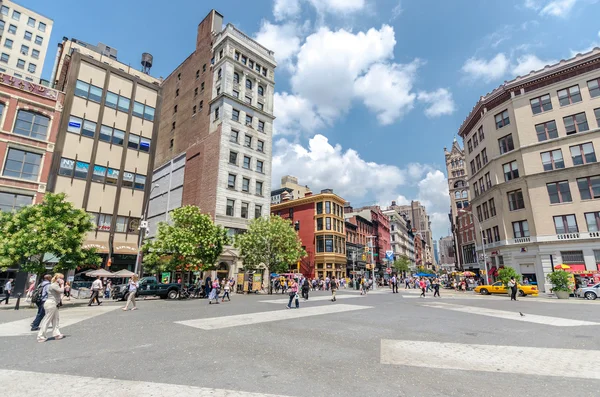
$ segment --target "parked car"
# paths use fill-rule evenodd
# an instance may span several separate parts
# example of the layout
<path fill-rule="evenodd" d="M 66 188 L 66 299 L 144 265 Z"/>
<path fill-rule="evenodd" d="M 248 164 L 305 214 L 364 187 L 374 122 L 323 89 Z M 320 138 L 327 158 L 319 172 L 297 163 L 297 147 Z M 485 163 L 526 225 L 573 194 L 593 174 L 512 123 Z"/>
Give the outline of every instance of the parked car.
<path fill-rule="evenodd" d="M 575 296 L 577 297 L 584 298 L 588 300 L 593 300 L 597 299 L 600 295 L 600 283 L 597 284 L 592 286 L 578 288 L 575 292 Z"/>
<path fill-rule="evenodd" d="M 482 285 L 475 288 L 473 292 L 480 293 L 483 295 L 496 294 L 508 294 L 508 290 L 506 286 L 501 282 L 496 282 L 491 285 Z M 537 286 L 533 285 L 526 285 L 518 284 L 518 292 L 519 296 L 532 295 L 538 295 L 538 291 Z"/>
<path fill-rule="evenodd" d="M 177 283 L 169 283 L 167 284 L 159 283 L 155 277 L 145 277 L 139 280 L 139 287 L 136 294 L 137 297 L 142 296 L 157 296 L 163 299 L 177 299 L 181 285 Z M 118 300 L 126 300 L 129 294 L 128 284 L 113 285 L 112 292 L 112 298 Z"/>

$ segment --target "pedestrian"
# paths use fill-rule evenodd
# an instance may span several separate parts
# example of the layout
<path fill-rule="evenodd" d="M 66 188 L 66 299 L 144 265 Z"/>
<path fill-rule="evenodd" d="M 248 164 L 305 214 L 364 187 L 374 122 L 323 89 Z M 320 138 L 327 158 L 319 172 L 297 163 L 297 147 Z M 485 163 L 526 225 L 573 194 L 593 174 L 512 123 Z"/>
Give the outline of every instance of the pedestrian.
<path fill-rule="evenodd" d="M 421 292 L 420 297 L 426 298 L 426 283 L 424 279 L 425 278 L 421 278 L 420 282 L 419 283 L 420 289 L 421 287 Z"/>
<path fill-rule="evenodd" d="M 427 278 L 426 281 L 426 288 L 427 292 L 433 291 L 432 290 L 431 282 L 429 278 Z"/>
<path fill-rule="evenodd" d="M 112 286 L 112 281 L 108 279 L 105 285 L 104 292 L 104 297 L 105 299 L 109 299 L 110 298 L 110 294 Z"/>
<path fill-rule="evenodd" d="M 290 288 L 289 297 L 290 297 L 289 302 L 287 306 L 288 309 L 291 309 L 291 305 L 293 300 L 295 299 L 295 308 L 298 309 L 299 307 L 299 298 L 297 294 L 298 290 L 298 285 L 295 280 L 290 280 L 290 285 L 289 290 Z"/>
<path fill-rule="evenodd" d="M 308 300 L 309 296 L 310 284 L 308 280 L 309 279 L 304 279 L 304 283 L 302 285 L 302 297 L 306 300 Z"/>
<path fill-rule="evenodd" d="M 222 298 L 222 301 L 223 303 L 226 296 L 229 302 L 230 300 L 230 294 L 231 284 L 229 280 L 227 280 L 224 285 L 224 294 Z"/>
<path fill-rule="evenodd" d="M 37 294 L 32 293 L 32 299 L 38 299 L 34 303 L 37 305 L 38 309 L 36 316 L 34 320 L 31 325 L 31 331 L 39 331 L 41 322 L 45 315 L 44 303 L 46 302 L 48 295 L 48 287 L 50 287 L 52 276 L 48 274 L 43 277 L 43 280 L 37 288 Z M 38 298 L 34 295 L 39 295 L 39 298 Z"/>
<path fill-rule="evenodd" d="M 48 339 L 45 336 L 47 330 L 50 323 L 52 323 L 52 334 L 56 341 L 65 337 L 60 333 L 59 324 L 59 306 L 64 289 L 64 275 L 60 273 L 56 273 L 52 278 L 48 290 L 48 295 L 44 305 L 45 314 L 36 338 L 38 342 L 44 342 Z"/>
<path fill-rule="evenodd" d="M 368 291 L 368 281 L 364 276 L 361 280 L 361 295 L 366 295 Z"/>
<path fill-rule="evenodd" d="M 219 283 L 218 278 L 215 278 L 215 279 L 212 284 L 212 289 L 210 290 L 209 299 L 209 304 L 211 304 L 214 299 L 216 304 L 219 304 L 218 298 L 219 296 Z"/>
<path fill-rule="evenodd" d="M 27 290 L 26 298 L 25 301 L 30 303 L 33 292 L 35 289 L 35 281 L 31 282 Z"/>
<path fill-rule="evenodd" d="M 68 298 L 67 300 L 71 301 L 70 300 L 70 298 L 71 286 L 69 282 L 67 282 L 65 283 L 64 292 L 64 297 Z"/>
<path fill-rule="evenodd" d="M 4 286 L 5 298 L 4 300 L 7 306 L 9 304 L 9 300 L 13 287 L 13 281 L 14 281 L 11 277 L 5 284 Z"/>
<path fill-rule="evenodd" d="M 128 286 L 128 294 L 126 306 L 121 309 L 126 312 L 128 308 L 130 303 L 132 304 L 132 309 L 130 310 L 137 310 L 136 304 L 135 300 L 137 291 L 139 288 L 139 282 L 138 284 L 139 277 L 136 273 L 130 278 Z"/>
<path fill-rule="evenodd" d="M 103 287 L 102 282 L 99 276 L 98 275 L 96 279 L 92 284 L 91 288 L 92 292 L 91 297 L 89 301 L 88 306 L 91 306 L 95 299 L 98 305 L 101 305 L 102 301 L 99 301 L 99 294 Z"/>
<path fill-rule="evenodd" d="M 405 290 L 408 289 L 410 289 L 410 280 L 407 276 L 405 279 Z"/>
<path fill-rule="evenodd" d="M 508 282 L 508 286 L 511 290 L 511 300 L 517 301 L 516 294 L 517 296 L 518 287 L 514 277 L 511 277 L 510 281 Z"/>
<path fill-rule="evenodd" d="M 437 278 L 435 278 L 433 282 L 434 296 L 435 297 L 441 297 L 439 292 L 440 286 L 440 280 Z"/>
<path fill-rule="evenodd" d="M 212 283 L 211 281 L 211 277 L 209 276 L 207 276 L 205 280 L 205 296 L 208 298 L 210 294 L 211 290 Z"/>
<path fill-rule="evenodd" d="M 332 293 L 332 297 L 331 301 L 334 302 L 336 301 L 336 291 L 338 288 L 338 283 L 335 277 L 335 275 L 330 281 L 330 286 Z"/>
<path fill-rule="evenodd" d="M 392 277 L 391 281 L 392 291 L 394 293 L 398 293 L 398 280 L 396 275 L 395 273 Z"/>

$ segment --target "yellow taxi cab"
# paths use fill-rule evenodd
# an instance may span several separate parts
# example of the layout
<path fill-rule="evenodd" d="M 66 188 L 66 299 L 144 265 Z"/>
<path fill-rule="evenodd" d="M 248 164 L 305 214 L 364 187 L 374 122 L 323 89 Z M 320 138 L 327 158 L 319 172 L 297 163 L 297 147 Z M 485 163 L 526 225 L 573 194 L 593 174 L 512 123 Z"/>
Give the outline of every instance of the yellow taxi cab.
<path fill-rule="evenodd" d="M 506 286 L 501 282 L 496 282 L 490 285 L 482 285 L 475 288 L 474 291 L 476 293 L 481 293 L 482 295 L 495 294 L 508 294 L 508 290 Z M 526 285 L 518 284 L 518 292 L 519 296 L 532 295 L 538 295 L 538 291 L 537 286 L 531 285 Z"/>

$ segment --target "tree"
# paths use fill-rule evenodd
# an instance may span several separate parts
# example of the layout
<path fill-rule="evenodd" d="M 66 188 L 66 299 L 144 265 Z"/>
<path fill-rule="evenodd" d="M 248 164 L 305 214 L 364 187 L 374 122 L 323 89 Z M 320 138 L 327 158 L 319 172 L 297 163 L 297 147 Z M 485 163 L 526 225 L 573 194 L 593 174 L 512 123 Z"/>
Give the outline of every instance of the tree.
<path fill-rule="evenodd" d="M 0 217 L 0 269 L 4 270 L 11 266 L 19 264 L 23 271 L 38 274 L 44 273 L 51 265 L 53 271 L 66 271 L 82 265 L 98 265 L 101 260 L 94 249 L 86 249 L 82 247 L 86 234 L 94 229 L 90 215 L 83 210 L 74 207 L 72 203 L 66 201 L 64 193 L 58 194 L 47 193 L 42 203 L 24 207 L 14 213 L 2 213 Z"/>
<path fill-rule="evenodd" d="M 511 278 L 514 277 L 516 282 L 519 282 L 521 278 L 521 275 L 516 272 L 514 268 L 510 267 L 505 267 L 507 268 L 503 268 L 498 271 L 498 279 L 505 285 L 507 285 Z"/>
<path fill-rule="evenodd" d="M 405 273 L 410 271 L 410 260 L 407 256 L 403 255 L 401 255 L 392 265 L 392 266 L 397 273 L 405 275 Z"/>
<path fill-rule="evenodd" d="M 142 249 L 144 254 L 143 262 L 146 270 L 155 273 L 166 271 L 171 272 L 182 271 L 202 271 L 214 266 L 223 251 L 223 247 L 229 243 L 226 231 L 222 226 L 214 224 L 209 215 L 202 213 L 198 207 L 189 205 L 174 210 L 171 215 L 172 223 L 163 222 L 159 223 L 156 239 L 146 241 Z"/>
<path fill-rule="evenodd" d="M 282 218 L 278 216 L 265 217 L 257 218 L 251 221 L 247 232 L 236 236 L 234 246 L 239 249 L 244 263 L 244 267 L 248 269 L 256 269 L 262 265 L 266 268 L 269 275 L 273 272 L 284 272 L 288 270 L 290 265 L 298 262 L 306 253 L 302 247 L 302 243 L 292 225 L 291 221 Z M 269 294 L 272 294 L 272 286 L 269 281 Z"/>
<path fill-rule="evenodd" d="M 572 287 L 571 279 L 572 275 L 563 270 L 559 270 L 548 274 L 547 277 L 548 281 L 553 285 L 552 291 L 564 291 L 569 292 L 573 290 L 573 285 Z"/>

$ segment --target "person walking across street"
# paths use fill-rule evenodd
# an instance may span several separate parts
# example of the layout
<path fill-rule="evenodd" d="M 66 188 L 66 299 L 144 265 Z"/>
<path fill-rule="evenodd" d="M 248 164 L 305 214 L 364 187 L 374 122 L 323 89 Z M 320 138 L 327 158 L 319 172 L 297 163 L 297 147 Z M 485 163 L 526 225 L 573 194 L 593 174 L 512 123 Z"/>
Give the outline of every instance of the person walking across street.
<path fill-rule="evenodd" d="M 421 292 L 420 297 L 426 298 L 426 282 L 423 278 L 418 282 L 421 289 Z"/>
<path fill-rule="evenodd" d="M 222 301 L 223 303 L 226 296 L 229 302 L 230 300 L 230 296 L 231 284 L 229 280 L 226 280 L 223 289 L 224 287 L 224 293 L 222 299 Z"/>
<path fill-rule="evenodd" d="M 391 279 L 392 292 L 394 293 L 398 293 L 398 279 L 396 275 L 397 274 L 394 274 Z"/>
<path fill-rule="evenodd" d="M 129 307 L 129 306 L 131 302 L 132 308 L 131 310 L 137 310 L 136 304 L 135 300 L 137 291 L 139 287 L 139 282 L 138 284 L 139 277 L 136 273 L 130 278 L 128 286 L 128 294 L 126 306 L 121 310 L 126 311 L 127 311 Z"/>
<path fill-rule="evenodd" d="M 437 278 L 435 278 L 433 282 L 434 296 L 435 297 L 441 297 L 440 294 L 439 290 L 440 288 L 440 280 Z"/>
<path fill-rule="evenodd" d="M 101 305 L 102 301 L 99 301 L 99 294 L 103 287 L 102 282 L 99 276 L 98 275 L 95 281 L 93 282 L 91 287 L 92 293 L 89 301 L 88 306 L 91 306 L 95 299 L 98 305 Z"/>
<path fill-rule="evenodd" d="M 330 281 L 330 286 L 332 294 L 332 297 L 331 301 L 334 302 L 336 301 L 336 290 L 337 290 L 339 286 L 337 281 L 335 277 L 333 277 Z"/>
<path fill-rule="evenodd" d="M 514 277 L 511 277 L 510 281 L 508 283 L 508 287 L 510 288 L 511 292 L 511 300 L 517 301 L 516 294 L 517 296 L 518 287 Z"/>
<path fill-rule="evenodd" d="M 47 339 L 45 335 L 50 323 L 52 323 L 52 334 L 56 341 L 65 337 L 60 333 L 59 324 L 59 306 L 64 289 L 64 275 L 60 273 L 56 273 L 52 278 L 48 290 L 48 296 L 44 304 L 45 315 L 41 323 L 41 325 L 37 335 L 37 342 L 45 342 Z"/>
<path fill-rule="evenodd" d="M 302 297 L 306 300 L 308 300 L 309 296 L 310 284 L 308 280 L 309 279 L 304 279 L 304 283 L 302 285 Z"/>
<path fill-rule="evenodd" d="M 298 309 L 299 307 L 299 298 L 297 293 L 298 291 L 298 285 L 295 280 L 290 280 L 289 293 L 289 298 L 290 296 L 289 302 L 287 306 L 288 309 L 291 309 L 291 305 L 293 300 L 295 300 L 295 308 Z"/>
<path fill-rule="evenodd" d="M 216 304 L 219 304 L 218 298 L 219 296 L 219 287 L 220 287 L 218 279 L 216 277 L 212 284 L 212 289 L 210 290 L 209 299 L 209 304 L 211 304 L 214 299 Z"/>
<path fill-rule="evenodd" d="M 4 286 L 5 298 L 4 300 L 6 305 L 10 304 L 9 303 L 9 299 L 13 288 L 13 281 L 14 281 L 11 277 L 6 283 Z"/>
<path fill-rule="evenodd" d="M 41 322 L 45 315 L 44 304 L 46 302 L 48 295 L 48 287 L 50 287 L 52 276 L 48 274 L 43 277 L 43 280 L 32 295 L 32 302 L 36 304 L 38 308 L 37 314 L 34 320 L 31 325 L 31 331 L 39 331 Z"/>

